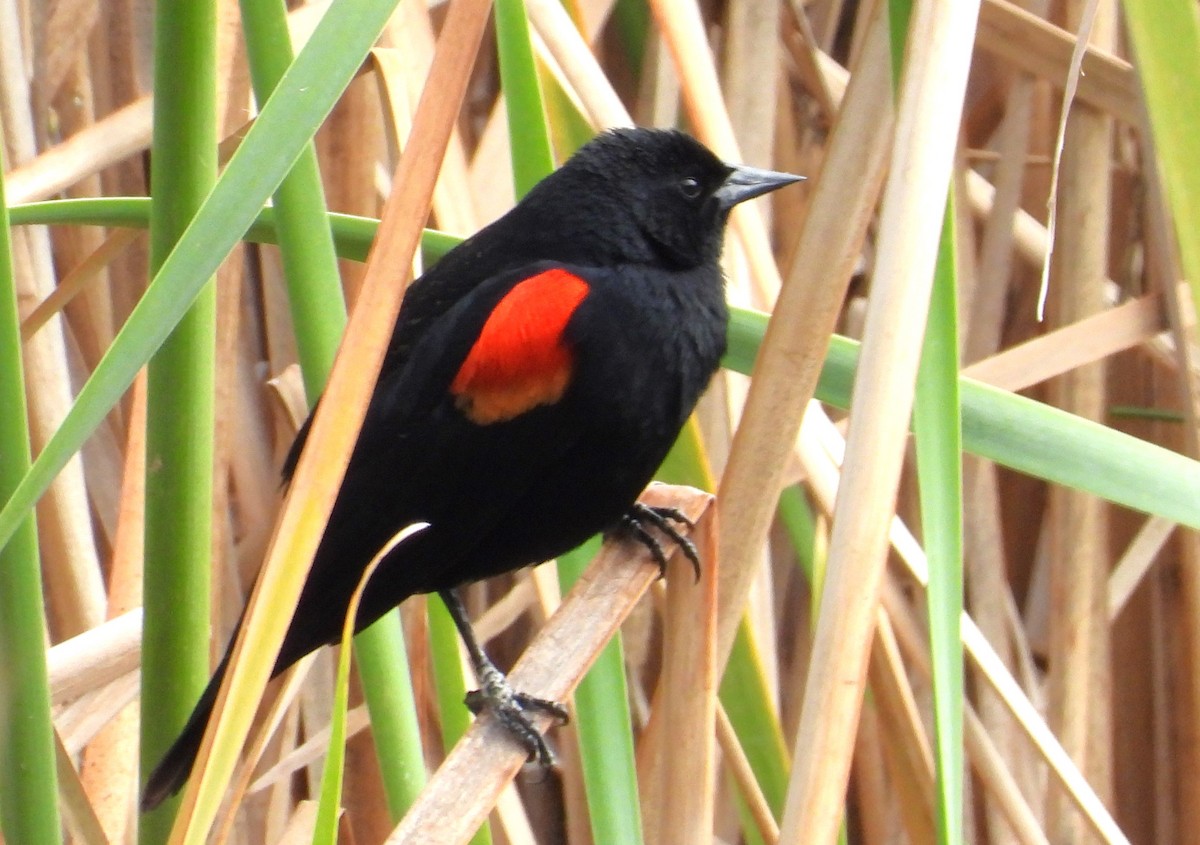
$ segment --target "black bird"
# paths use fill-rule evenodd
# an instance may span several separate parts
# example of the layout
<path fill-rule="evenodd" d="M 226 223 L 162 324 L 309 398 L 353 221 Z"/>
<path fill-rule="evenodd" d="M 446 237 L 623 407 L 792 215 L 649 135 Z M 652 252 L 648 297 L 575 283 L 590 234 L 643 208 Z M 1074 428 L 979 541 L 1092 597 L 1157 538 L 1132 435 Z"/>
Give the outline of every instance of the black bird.
<path fill-rule="evenodd" d="M 388 554 L 366 587 L 355 626 L 361 630 L 412 594 L 438 592 L 445 598 L 472 653 L 484 692 L 467 697 L 472 709 L 493 708 L 534 756 L 548 764 L 550 753 L 521 710 L 541 707 L 566 716 L 556 705 L 515 693 L 475 643 L 454 587 L 556 557 L 599 532 L 621 532 L 648 544 L 662 564 L 666 559 L 649 527 L 682 541 L 670 523 L 681 516 L 636 503 L 716 370 L 724 350 L 728 316 L 719 261 L 726 219 L 733 205 L 799 180 L 798 176 L 726 164 L 695 140 L 677 131 L 619 128 L 596 137 L 502 217 L 454 249 L 409 288 L 338 497 L 273 671 L 278 674 L 309 652 L 338 639 L 350 597 L 369 561 L 400 528 L 421 520 L 430 526 Z M 227 651 L 178 739 L 148 778 L 141 807 L 149 811 L 179 789 L 189 775 L 230 656 Z M 308 434 L 305 422 L 284 465 L 284 479 L 289 481 Z"/>

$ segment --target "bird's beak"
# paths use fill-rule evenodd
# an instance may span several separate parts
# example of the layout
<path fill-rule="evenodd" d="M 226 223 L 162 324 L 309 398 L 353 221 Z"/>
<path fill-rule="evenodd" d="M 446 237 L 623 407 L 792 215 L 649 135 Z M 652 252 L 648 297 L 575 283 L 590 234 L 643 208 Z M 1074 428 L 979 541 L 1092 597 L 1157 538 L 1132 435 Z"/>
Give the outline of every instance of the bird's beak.
<path fill-rule="evenodd" d="M 737 204 L 793 183 L 803 180 L 807 177 L 734 164 L 730 173 L 722 185 L 715 191 L 715 196 L 722 210 L 727 211 Z"/>

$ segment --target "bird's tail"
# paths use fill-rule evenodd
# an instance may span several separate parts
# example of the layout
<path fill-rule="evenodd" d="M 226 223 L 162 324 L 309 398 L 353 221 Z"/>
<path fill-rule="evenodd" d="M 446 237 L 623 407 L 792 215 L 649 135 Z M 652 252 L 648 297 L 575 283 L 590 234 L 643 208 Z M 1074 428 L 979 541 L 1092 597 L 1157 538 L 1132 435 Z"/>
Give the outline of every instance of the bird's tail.
<path fill-rule="evenodd" d="M 143 813 L 151 811 L 181 788 L 190 774 L 200 747 L 206 727 L 213 710 L 219 689 L 229 662 L 229 652 L 222 659 L 192 712 L 183 730 L 148 777 L 141 799 L 140 808 Z"/>

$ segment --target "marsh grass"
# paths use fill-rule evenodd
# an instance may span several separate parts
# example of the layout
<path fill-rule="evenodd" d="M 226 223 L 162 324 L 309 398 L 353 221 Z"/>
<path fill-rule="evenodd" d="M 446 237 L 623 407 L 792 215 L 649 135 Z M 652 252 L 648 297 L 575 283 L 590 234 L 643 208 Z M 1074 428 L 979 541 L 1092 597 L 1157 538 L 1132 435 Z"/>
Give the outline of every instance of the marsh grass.
<path fill-rule="evenodd" d="M 1133 5 L 988 1 L 951 19 L 938 4 L 676 2 L 506 0 L 493 26 L 484 0 L 313 3 L 227 2 L 172 20 L 142 4 L 0 2 L 5 194 L 13 221 L 0 242 L 0 275 L 24 325 L 0 310 L 5 389 L 18 387 L 0 432 L 0 714 L 0 827 L 7 842 L 130 842 L 301 842 L 332 841 L 636 842 L 826 842 L 1189 842 L 1199 823 L 1200 465 L 1194 317 L 1195 187 L 1196 13 L 1185 0 Z M 716 502 L 678 487 L 655 492 L 694 510 L 711 569 L 697 587 L 683 567 L 656 588 L 653 567 L 617 545 L 472 589 L 471 604 L 496 658 L 512 665 L 545 625 L 566 639 L 534 644 L 522 676 L 564 695 L 579 683 L 574 724 L 551 733 L 563 766 L 552 778 L 518 774 L 521 756 L 476 724 L 453 751 L 464 676 L 452 633 L 415 598 L 357 643 L 346 712 L 333 709 L 334 655 L 325 652 L 264 693 L 269 637 L 278 637 L 340 473 L 404 277 L 498 214 L 594 130 L 630 122 L 685 126 L 723 156 L 811 177 L 734 217 L 726 253 L 730 298 L 737 305 L 726 366 L 663 470 L 663 479 L 716 492 Z M 138 762 L 156 757 L 243 607 L 265 559 L 273 588 L 260 591 L 247 651 L 198 786 L 137 829 Z M 321 454 L 283 497 L 276 473 L 296 426 L 329 378 Z M 331 722 L 348 735 L 341 790 L 320 788 Z M 152 142 L 160 169 L 176 155 L 202 172 L 147 175 Z M 192 347 L 162 345 L 192 303 Z M 138 677 L 143 603 L 149 672 Z M 1056 184 L 1053 242 L 1046 232 L 1051 185 Z M 163 481 L 190 454 L 193 474 Z M 1036 317 L 1047 262 L 1046 318 Z"/>

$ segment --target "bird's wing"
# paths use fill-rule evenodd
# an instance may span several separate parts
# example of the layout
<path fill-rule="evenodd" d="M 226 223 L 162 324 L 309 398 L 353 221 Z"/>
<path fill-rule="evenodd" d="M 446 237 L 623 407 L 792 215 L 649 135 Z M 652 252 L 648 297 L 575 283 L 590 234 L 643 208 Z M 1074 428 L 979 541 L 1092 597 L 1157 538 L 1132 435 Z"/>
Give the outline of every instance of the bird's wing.
<path fill-rule="evenodd" d="M 429 549 L 420 561 L 401 560 L 379 581 L 392 605 L 410 595 L 455 585 L 462 559 L 487 552 L 477 548 L 503 520 L 529 518 L 513 511 L 578 443 L 581 424 L 560 404 L 571 380 L 573 353 L 561 337 L 575 307 L 588 295 L 587 279 L 558 265 L 540 264 L 487 281 L 449 310 L 414 345 L 403 368 L 380 376 L 301 602 L 338 605 L 373 555 L 397 531 L 413 521 L 430 521 L 429 538 L 413 544 L 414 549 Z"/>

